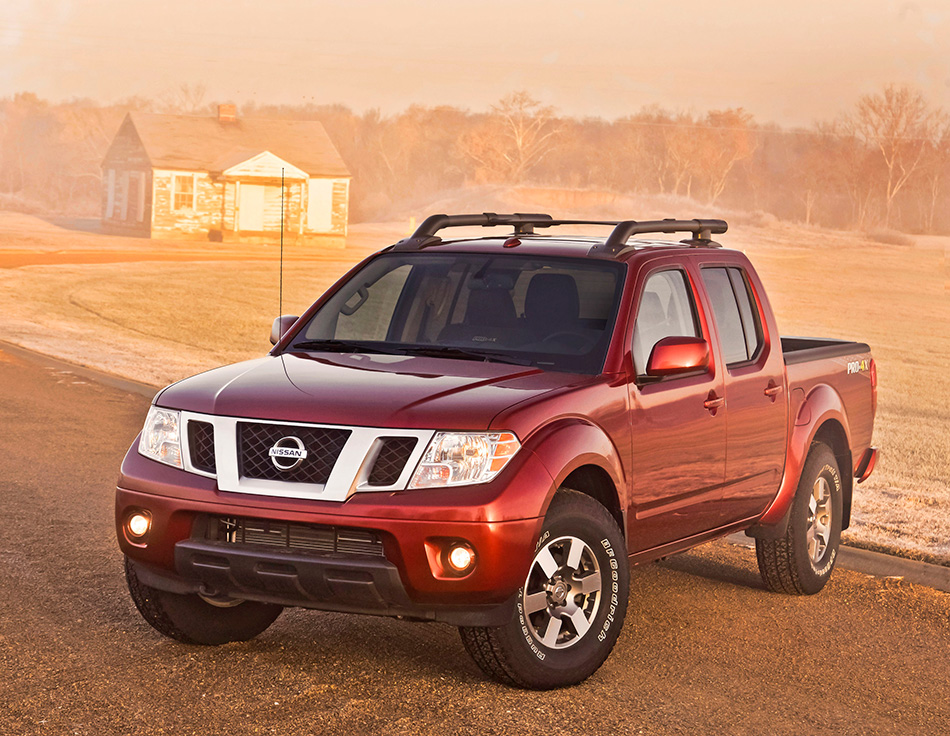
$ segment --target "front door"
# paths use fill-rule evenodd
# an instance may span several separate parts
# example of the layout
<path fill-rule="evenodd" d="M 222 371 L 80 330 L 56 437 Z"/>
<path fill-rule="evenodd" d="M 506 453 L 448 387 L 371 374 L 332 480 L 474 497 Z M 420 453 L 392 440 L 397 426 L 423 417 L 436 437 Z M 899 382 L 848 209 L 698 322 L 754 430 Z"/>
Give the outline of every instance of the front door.
<path fill-rule="evenodd" d="M 246 184 L 242 182 L 240 186 L 238 217 L 239 231 L 260 232 L 264 231 L 264 221 L 265 187 L 261 185 Z"/>
<path fill-rule="evenodd" d="M 639 297 L 633 339 L 633 362 L 636 381 L 630 384 L 632 435 L 632 486 L 628 545 L 631 552 L 643 551 L 709 530 L 718 525 L 725 469 L 726 429 L 724 411 L 715 404 L 725 394 L 722 372 L 716 369 L 712 348 L 709 368 L 686 376 L 672 376 L 658 380 L 643 378 L 652 348 L 660 339 L 670 336 L 701 336 L 713 345 L 697 311 L 695 290 L 686 271 L 673 267 L 653 271 L 646 279 Z"/>

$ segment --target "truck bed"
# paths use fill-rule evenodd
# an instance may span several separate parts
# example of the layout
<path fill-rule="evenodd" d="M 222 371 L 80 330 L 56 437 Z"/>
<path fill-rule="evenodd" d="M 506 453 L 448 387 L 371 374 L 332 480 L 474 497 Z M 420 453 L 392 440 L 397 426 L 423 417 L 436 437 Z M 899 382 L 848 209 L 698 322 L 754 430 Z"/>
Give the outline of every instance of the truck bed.
<path fill-rule="evenodd" d="M 782 337 L 781 341 L 786 368 L 789 392 L 790 423 L 794 424 L 805 423 L 808 417 L 799 415 L 803 411 L 809 414 L 819 410 L 819 406 L 830 407 L 840 403 L 845 431 L 850 442 L 852 470 L 858 464 L 871 442 L 875 409 L 875 399 L 871 376 L 872 364 L 870 347 L 865 343 L 821 338 Z"/>

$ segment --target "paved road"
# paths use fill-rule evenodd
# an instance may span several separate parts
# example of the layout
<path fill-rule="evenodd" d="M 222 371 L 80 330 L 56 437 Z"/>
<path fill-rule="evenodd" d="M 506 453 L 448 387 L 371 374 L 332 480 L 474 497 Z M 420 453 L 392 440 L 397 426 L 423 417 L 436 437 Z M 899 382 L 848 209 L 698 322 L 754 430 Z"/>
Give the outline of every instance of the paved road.
<path fill-rule="evenodd" d="M 141 621 L 126 593 L 112 527 L 112 492 L 118 464 L 143 417 L 147 400 L 0 351 L 0 735 L 63 734 L 407 734 L 950 734 L 950 595 L 896 581 L 839 570 L 828 588 L 817 597 L 798 599 L 769 594 L 759 584 L 751 551 L 720 542 L 633 572 L 633 595 L 625 630 L 611 659 L 591 680 L 575 688 L 555 693 L 525 693 L 487 682 L 465 654 L 454 630 L 444 625 L 288 610 L 259 640 L 216 648 L 187 647 L 162 638 Z"/>

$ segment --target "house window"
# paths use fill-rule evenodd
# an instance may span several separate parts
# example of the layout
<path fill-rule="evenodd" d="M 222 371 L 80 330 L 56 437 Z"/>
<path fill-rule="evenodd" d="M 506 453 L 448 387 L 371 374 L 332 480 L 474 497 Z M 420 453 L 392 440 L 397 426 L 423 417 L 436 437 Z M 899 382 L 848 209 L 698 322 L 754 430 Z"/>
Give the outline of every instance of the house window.
<path fill-rule="evenodd" d="M 173 207 L 175 210 L 184 209 L 195 209 L 195 176 L 191 174 L 175 175 L 173 182 Z"/>

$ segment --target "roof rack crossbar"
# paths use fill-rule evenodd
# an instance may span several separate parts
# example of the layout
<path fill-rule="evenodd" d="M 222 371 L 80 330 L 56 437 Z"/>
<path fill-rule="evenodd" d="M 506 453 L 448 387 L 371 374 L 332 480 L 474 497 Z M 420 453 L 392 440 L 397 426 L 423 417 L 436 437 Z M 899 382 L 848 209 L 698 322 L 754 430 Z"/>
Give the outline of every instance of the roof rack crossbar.
<path fill-rule="evenodd" d="M 514 213 L 510 214 L 482 213 L 454 215 L 437 214 L 427 217 L 416 229 L 411 236 L 400 241 L 394 246 L 394 250 L 414 250 L 437 244 L 442 241 L 436 234 L 443 229 L 457 227 L 483 227 L 512 226 L 515 235 L 533 234 L 535 227 L 544 228 L 552 226 L 582 224 L 616 226 L 619 221 L 579 220 L 555 220 L 551 215 L 540 213 Z"/>
<path fill-rule="evenodd" d="M 437 233 L 446 228 L 461 227 L 483 227 L 512 226 L 516 235 L 532 234 L 535 227 L 542 228 L 564 225 L 594 225 L 613 226 L 613 230 L 605 242 L 592 248 L 591 253 L 601 252 L 612 255 L 620 252 L 626 245 L 628 239 L 634 235 L 650 233 L 671 233 L 688 232 L 693 234 L 696 241 L 709 241 L 709 245 L 715 245 L 710 239 L 710 235 L 725 233 L 727 229 L 727 222 L 717 219 L 704 219 L 682 220 L 670 219 L 647 221 L 610 221 L 575 219 L 556 220 L 546 213 L 516 213 L 510 214 L 482 213 L 454 215 L 437 214 L 427 217 L 410 236 L 396 243 L 392 249 L 398 251 L 417 250 L 443 242 Z"/>
<path fill-rule="evenodd" d="M 725 233 L 728 227 L 727 223 L 720 219 L 697 219 L 687 220 L 665 219 L 664 220 L 642 221 L 629 220 L 618 223 L 615 228 L 602 246 L 595 246 L 595 250 L 610 253 L 617 253 L 625 247 L 628 239 L 634 235 L 652 233 L 672 233 L 689 232 L 693 234 L 695 240 L 706 241 L 711 241 L 711 235 Z"/>
<path fill-rule="evenodd" d="M 517 227 L 527 225 L 541 225 L 552 222 L 553 218 L 549 215 L 540 213 L 530 214 L 520 213 L 508 214 L 482 213 L 480 214 L 471 214 L 451 215 L 439 214 L 430 216 L 418 226 L 412 237 L 429 237 L 433 236 L 442 229 L 454 227 L 488 227 L 510 225 Z"/>

